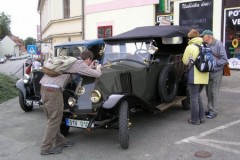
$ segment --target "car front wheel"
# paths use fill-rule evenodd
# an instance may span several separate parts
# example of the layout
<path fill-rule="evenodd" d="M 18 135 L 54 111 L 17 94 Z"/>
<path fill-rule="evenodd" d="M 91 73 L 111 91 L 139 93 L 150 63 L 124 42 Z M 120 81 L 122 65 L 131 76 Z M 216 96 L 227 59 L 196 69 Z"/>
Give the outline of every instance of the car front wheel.
<path fill-rule="evenodd" d="M 22 91 L 19 90 L 19 102 L 20 106 L 23 111 L 28 112 L 32 110 L 33 108 L 33 106 L 29 106 L 25 105 L 24 101 L 25 101 L 24 95 L 23 95 Z"/>
<path fill-rule="evenodd" d="M 129 125 L 128 127 L 129 119 L 129 110 L 128 103 L 125 101 L 124 101 L 120 104 L 119 111 L 119 136 L 120 144 L 121 148 L 126 149 L 128 148 L 129 144 Z"/>

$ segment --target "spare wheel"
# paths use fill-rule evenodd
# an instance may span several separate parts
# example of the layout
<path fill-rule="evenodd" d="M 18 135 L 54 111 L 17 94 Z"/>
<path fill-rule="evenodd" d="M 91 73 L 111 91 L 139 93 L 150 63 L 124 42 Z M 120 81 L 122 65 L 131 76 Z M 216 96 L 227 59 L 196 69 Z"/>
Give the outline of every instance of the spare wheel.
<path fill-rule="evenodd" d="M 176 96 L 178 88 L 178 86 L 176 70 L 172 65 L 165 65 L 167 66 L 163 67 L 159 75 L 158 84 L 158 89 L 161 99 L 165 101 L 163 102 L 170 102 L 174 100 Z"/>

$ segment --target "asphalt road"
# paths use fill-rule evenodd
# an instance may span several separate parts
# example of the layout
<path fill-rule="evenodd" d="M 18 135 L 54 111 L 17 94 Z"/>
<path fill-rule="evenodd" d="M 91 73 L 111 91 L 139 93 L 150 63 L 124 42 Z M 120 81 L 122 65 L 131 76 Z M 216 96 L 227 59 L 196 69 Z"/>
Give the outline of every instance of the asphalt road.
<path fill-rule="evenodd" d="M 205 159 L 196 157 L 195 153 L 199 151 L 207 151 L 212 155 L 206 159 L 213 160 L 240 160 L 240 110 L 239 106 L 240 100 L 240 89 L 239 87 L 240 71 L 232 71 L 233 75 L 230 77 L 224 77 L 220 91 L 219 106 L 219 114 L 217 118 L 211 120 L 207 120 L 205 123 L 198 126 L 188 124 L 187 120 L 190 115 L 190 111 L 184 111 L 179 104 L 159 114 L 139 112 L 131 116 L 131 122 L 134 124 L 130 130 L 130 145 L 128 149 L 124 150 L 120 148 L 118 140 L 118 130 L 107 130 L 101 129 L 90 131 L 74 128 L 70 128 L 70 134 L 66 137 L 75 142 L 75 146 L 64 149 L 61 154 L 44 156 L 40 155 L 40 146 L 44 133 L 46 122 L 45 116 L 41 107 L 34 108 L 32 112 L 26 113 L 21 110 L 18 101 L 18 97 L 11 100 L 0 105 L 0 160 L 43 160 L 47 159 L 52 160 L 115 160 L 194 160 Z M 204 104 L 206 104 L 206 97 L 204 91 L 202 94 Z"/>
<path fill-rule="evenodd" d="M 21 60 L 17 60 L 13 61 L 7 60 L 4 64 L 0 64 L 0 73 L 4 73 L 15 77 L 18 78 L 22 78 L 25 70 L 26 69 L 24 65 L 24 63 L 26 60 L 27 59 L 23 59 Z M 33 57 L 37 57 L 35 54 Z"/>

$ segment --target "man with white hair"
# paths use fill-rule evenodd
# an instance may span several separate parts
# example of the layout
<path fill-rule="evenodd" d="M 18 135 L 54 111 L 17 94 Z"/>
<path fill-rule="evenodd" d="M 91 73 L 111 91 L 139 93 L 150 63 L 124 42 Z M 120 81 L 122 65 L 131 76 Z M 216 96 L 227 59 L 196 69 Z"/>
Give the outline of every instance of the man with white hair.
<path fill-rule="evenodd" d="M 217 111 L 218 105 L 217 103 L 219 91 L 222 79 L 223 71 L 223 67 L 227 62 L 228 64 L 226 51 L 221 41 L 218 40 L 213 37 L 213 34 L 211 30 L 206 30 L 201 33 L 203 34 L 199 35 L 203 38 L 203 42 L 207 44 L 211 49 L 212 50 L 215 61 L 214 71 L 209 73 L 209 82 L 207 86 L 206 84 L 206 92 L 208 99 L 207 110 L 208 108 L 207 112 L 205 112 L 207 118 L 211 119 L 216 117 L 217 115 Z"/>

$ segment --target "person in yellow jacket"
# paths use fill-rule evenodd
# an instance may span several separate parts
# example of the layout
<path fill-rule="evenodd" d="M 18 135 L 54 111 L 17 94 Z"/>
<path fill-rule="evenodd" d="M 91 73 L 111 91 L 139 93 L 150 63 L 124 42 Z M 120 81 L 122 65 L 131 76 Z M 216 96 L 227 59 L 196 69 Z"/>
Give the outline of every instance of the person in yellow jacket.
<path fill-rule="evenodd" d="M 200 35 L 198 31 L 194 29 L 192 29 L 188 34 L 189 41 L 184 53 L 182 60 L 185 65 L 188 65 L 188 88 L 190 96 L 190 98 L 191 118 L 187 119 L 190 124 L 199 125 L 199 124 L 204 122 L 205 120 L 205 114 L 201 96 L 200 94 L 202 91 L 204 87 L 204 85 L 208 84 L 209 77 L 209 73 L 207 72 L 201 72 L 196 68 L 194 64 L 193 64 L 199 53 L 200 52 L 198 46 L 194 45 L 195 44 L 202 44 L 203 41 L 202 38 L 198 36 Z"/>

